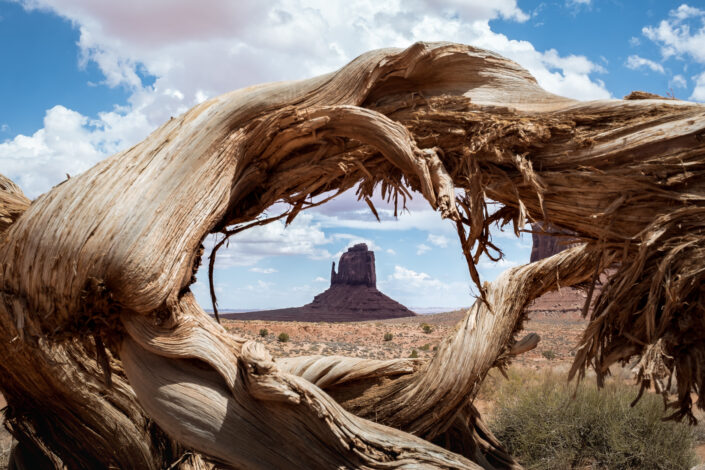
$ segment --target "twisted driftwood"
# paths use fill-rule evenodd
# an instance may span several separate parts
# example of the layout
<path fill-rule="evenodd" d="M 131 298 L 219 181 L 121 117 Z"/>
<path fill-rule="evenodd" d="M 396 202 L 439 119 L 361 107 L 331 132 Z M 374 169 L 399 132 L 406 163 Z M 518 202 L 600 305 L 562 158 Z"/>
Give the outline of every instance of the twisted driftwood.
<path fill-rule="evenodd" d="M 679 391 L 675 418 L 690 414 L 690 391 L 699 392 L 705 384 L 705 332 L 702 301 L 705 206 L 705 107 L 691 103 L 656 99 L 579 102 L 546 93 L 523 68 L 492 53 L 463 45 L 419 43 L 405 50 L 385 49 L 364 54 L 337 72 L 305 81 L 262 85 L 217 97 L 164 124 L 139 145 L 113 156 L 30 202 L 5 177 L 0 180 L 0 389 L 8 401 L 7 424 L 20 443 L 15 463 L 34 458 L 57 468 L 209 468 L 214 464 L 237 468 L 519 468 L 484 425 L 472 401 L 487 372 L 537 343 L 535 337 L 516 342 L 526 303 L 556 286 L 589 285 L 608 267 L 615 269 L 598 297 L 572 371 L 580 374 L 592 363 L 601 378 L 611 364 L 639 356 L 640 380 L 646 385 L 676 376 Z M 472 279 L 481 287 L 475 265 L 480 255 L 499 256 L 488 234 L 491 223 L 512 223 L 516 232 L 528 221 L 544 222 L 573 233 L 580 244 L 553 257 L 510 270 L 480 289 L 480 298 L 430 362 L 372 361 L 338 357 L 309 357 L 274 360 L 261 344 L 234 337 L 207 316 L 188 290 L 200 261 L 203 238 L 210 233 L 230 234 L 268 220 L 259 216 L 276 202 L 288 202 L 287 223 L 312 204 L 312 197 L 354 188 L 369 205 L 375 187 L 397 207 L 416 190 L 444 217 L 455 221 Z M 501 205 L 495 213 L 487 211 L 488 198 Z"/>

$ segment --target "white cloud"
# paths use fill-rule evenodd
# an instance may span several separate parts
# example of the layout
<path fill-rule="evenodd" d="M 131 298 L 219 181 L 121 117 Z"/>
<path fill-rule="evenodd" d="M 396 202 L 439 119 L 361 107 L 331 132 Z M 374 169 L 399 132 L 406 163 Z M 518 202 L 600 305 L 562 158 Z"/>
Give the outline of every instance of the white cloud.
<path fill-rule="evenodd" d="M 692 94 L 690 98 L 697 101 L 705 101 L 705 72 L 704 72 L 694 78 L 695 82 L 695 86 Z"/>
<path fill-rule="evenodd" d="M 361 213 L 341 212 L 335 215 L 329 215 L 323 211 L 329 212 L 326 206 L 321 207 L 322 211 L 316 210 L 316 219 L 323 228 L 344 228 L 362 230 L 401 231 L 415 229 L 428 232 L 452 234 L 456 233 L 453 223 L 442 219 L 439 213 L 432 210 L 424 200 L 423 209 L 412 210 L 408 213 L 404 213 L 394 218 L 392 209 L 378 209 L 381 221 L 380 223 L 366 212 Z"/>
<path fill-rule="evenodd" d="M 448 247 L 449 243 L 449 239 L 443 235 L 429 234 L 427 238 L 427 241 L 434 245 L 439 247 L 444 248 Z"/>
<path fill-rule="evenodd" d="M 274 283 L 262 281 L 263 280 L 259 280 L 254 284 L 249 284 L 244 286 L 244 290 L 255 292 L 266 292 L 270 290 L 274 285 Z M 221 288 L 220 292 L 216 287 L 216 292 L 222 293 L 223 289 Z"/>
<path fill-rule="evenodd" d="M 43 122 L 44 127 L 30 136 L 19 135 L 0 144 L 0 167 L 6 175 L 17 182 L 29 197 L 35 197 L 66 178 L 66 174 L 75 175 L 86 170 L 103 158 L 115 152 L 127 143 L 143 137 L 143 121 L 136 116 L 134 120 L 123 120 L 117 112 L 101 113 L 98 120 L 92 121 L 86 117 L 61 105 L 57 105 L 47 111 Z"/>
<path fill-rule="evenodd" d="M 347 240 L 348 248 L 356 244 L 363 243 L 368 244 L 368 248 L 371 246 L 375 246 L 376 248 L 380 248 L 375 243 L 375 242 L 367 238 L 361 237 L 359 235 L 344 233 L 336 233 L 332 234 L 332 238 L 339 240 Z"/>
<path fill-rule="evenodd" d="M 264 268 L 254 267 L 249 269 L 249 271 L 264 274 L 269 274 L 278 272 L 278 270 L 273 268 Z"/>
<path fill-rule="evenodd" d="M 686 20 L 705 16 L 705 10 L 700 9 L 684 4 L 669 13 L 669 18 L 661 21 L 658 26 L 647 26 L 642 29 L 643 35 L 660 45 L 662 55 L 666 58 L 673 56 L 679 56 L 688 55 L 700 63 L 705 63 L 705 26 L 701 21 L 701 26 L 697 31 L 693 31 Z"/>
<path fill-rule="evenodd" d="M 669 83 L 671 87 L 683 88 L 687 88 L 687 83 L 686 79 L 682 75 L 678 74 L 672 77 Z"/>
<path fill-rule="evenodd" d="M 611 94 L 607 90 L 602 80 L 592 78 L 590 74 L 604 72 L 603 68 L 582 56 L 570 55 L 562 58 L 556 51 L 552 49 L 542 53 L 536 50 L 530 42 L 524 41 L 510 40 L 506 36 L 492 32 L 488 24 L 476 24 L 472 26 L 478 30 L 477 38 L 471 44 L 495 51 L 517 62 L 528 69 L 534 75 L 541 86 L 547 90 L 559 95 L 585 100 L 610 98 Z"/>
<path fill-rule="evenodd" d="M 695 7 L 692 7 L 686 4 L 681 4 L 676 10 L 672 10 L 669 14 L 673 17 L 679 20 L 684 20 L 688 18 L 694 17 L 705 16 L 705 10 L 702 10 Z"/>
<path fill-rule="evenodd" d="M 412 290 L 432 288 L 439 288 L 443 287 L 443 283 L 436 279 L 431 278 L 429 274 L 422 272 L 416 272 L 410 269 L 397 265 L 395 265 L 393 273 L 389 276 L 388 280 L 397 282 L 404 286 L 405 289 Z"/>
<path fill-rule="evenodd" d="M 561 56 L 554 51 L 538 52 L 530 42 L 512 40 L 491 30 L 489 22 L 497 17 L 520 22 L 529 19 L 514 0 L 422 0 L 379 2 L 351 0 L 342 9 L 338 3 L 319 0 L 278 0 L 274 2 L 213 0 L 207 6 L 187 0 L 96 2 L 89 0 L 24 0 L 25 8 L 51 11 L 73 22 L 80 30 L 79 46 L 82 64 L 95 63 L 104 75 L 106 86 L 125 86 L 131 93 L 127 106 L 101 114 L 96 122 L 81 121 L 56 141 L 36 134 L 13 139 L 13 154 L 8 149 L 0 155 L 0 164 L 9 177 L 32 185 L 26 192 L 35 196 L 61 181 L 65 172 L 73 173 L 84 170 L 106 155 L 134 144 L 163 122 L 212 96 L 259 82 L 297 79 L 334 70 L 365 51 L 382 47 L 405 47 L 418 40 L 449 40 L 488 48 L 517 61 L 533 73 L 544 88 L 558 94 L 583 99 L 610 98 L 603 82 L 590 76 L 602 69 L 583 56 Z M 48 165 L 41 165 L 25 156 L 39 146 Z M 44 134 L 51 134 L 53 130 L 45 127 Z M 77 154 L 69 151 L 84 146 Z"/>
<path fill-rule="evenodd" d="M 565 5 L 570 8 L 572 8 L 576 10 L 580 8 L 590 8 L 592 5 L 592 0 L 566 0 Z"/>
<path fill-rule="evenodd" d="M 393 273 L 377 283 L 383 291 L 394 298 L 403 299 L 406 305 L 420 307 L 431 307 L 468 306 L 472 304 L 473 299 L 470 293 L 471 287 L 469 283 L 456 281 L 446 282 L 435 278 L 424 272 L 416 271 L 396 264 Z"/>
<path fill-rule="evenodd" d="M 421 255 L 431 250 L 431 247 L 428 246 L 424 244 L 418 244 L 416 253 L 417 255 Z"/>
<path fill-rule="evenodd" d="M 308 284 L 306 285 L 291 286 L 288 291 L 295 293 L 299 295 L 306 294 L 312 294 L 320 292 L 320 287 L 314 287 Z M 289 304 L 285 304 L 286 308 L 287 307 L 291 306 L 290 302 Z"/>
<path fill-rule="evenodd" d="M 123 84 L 140 88 L 139 68 L 157 77 L 156 88 L 180 90 L 187 101 L 194 100 L 197 83 L 204 92 L 220 93 L 235 88 L 264 81 L 299 78 L 338 67 L 366 50 L 390 46 L 404 46 L 415 40 L 413 26 L 426 17 L 455 18 L 459 22 L 488 21 L 498 17 L 525 22 L 528 17 L 513 0 L 486 1 L 482 0 L 415 0 L 407 2 L 373 2 L 366 0 L 352 0 L 342 9 L 338 3 L 319 0 L 281 0 L 269 2 L 216 0 L 208 3 L 208 8 L 188 0 L 159 0 L 146 3 L 136 0 L 106 3 L 89 0 L 25 0 L 26 7 L 53 11 L 81 26 L 79 44 L 84 60 L 93 60 L 103 72 L 109 85 Z M 218 70 L 218 73 L 202 73 L 208 70 Z"/>
<path fill-rule="evenodd" d="M 329 282 L 329 280 L 324 278 L 320 276 L 319 276 L 314 279 L 314 282 Z"/>
<path fill-rule="evenodd" d="M 333 260 L 337 261 L 347 249 L 355 245 L 362 243 L 366 244 L 369 250 L 374 251 L 383 251 L 383 249 L 372 240 L 368 238 L 362 237 L 356 235 L 340 233 L 332 234 L 332 238 L 336 239 L 340 239 L 347 240 L 345 247 L 340 250 L 336 253 L 330 256 Z M 313 217 L 318 218 L 318 214 L 312 213 Z"/>
<path fill-rule="evenodd" d="M 216 258 L 216 268 L 223 268 L 235 266 L 252 266 L 266 257 L 273 256 L 305 256 L 311 259 L 329 259 L 332 255 L 321 246 L 332 242 L 321 229 L 320 224 L 314 222 L 312 214 L 303 213 L 298 215 L 287 228 L 282 221 L 276 221 L 267 225 L 254 227 L 232 237 L 228 245 L 224 245 L 218 252 Z M 214 235 L 207 237 L 204 258 L 209 256 L 218 236 Z"/>
<path fill-rule="evenodd" d="M 629 43 L 632 47 L 636 47 L 640 45 L 641 44 L 641 40 L 637 37 L 631 37 L 629 41 Z"/>
<path fill-rule="evenodd" d="M 641 57 L 637 55 L 630 55 L 627 60 L 625 64 L 628 68 L 635 70 L 642 68 L 647 68 L 652 71 L 660 73 L 664 73 L 664 69 L 662 65 L 651 60 Z"/>
<path fill-rule="evenodd" d="M 388 249 L 386 250 L 385 250 L 387 254 L 394 255 L 396 255 L 396 251 L 392 249 Z"/>
<path fill-rule="evenodd" d="M 486 270 L 490 269 L 503 271 L 510 268 L 514 267 L 519 266 L 519 262 L 514 261 L 503 258 L 495 262 L 483 257 L 478 264 L 478 268 Z"/>
<path fill-rule="evenodd" d="M 470 293 L 471 289 L 469 282 L 452 281 L 448 282 L 437 279 L 422 271 L 416 271 L 402 266 L 396 265 L 393 272 L 383 279 L 378 279 L 377 284 L 382 291 L 393 298 L 401 301 L 406 305 L 412 307 L 449 307 L 453 308 L 463 306 L 467 307 L 472 304 L 473 299 Z"/>
<path fill-rule="evenodd" d="M 661 55 L 666 59 L 689 57 L 699 64 L 705 64 L 705 10 L 683 4 L 676 9 L 669 12 L 669 17 L 663 20 L 656 26 L 647 26 L 642 29 L 643 34 L 648 38 L 660 46 Z M 695 86 L 689 99 L 700 101 L 705 100 L 705 71 L 699 75 L 694 77 Z M 686 83 L 682 75 L 680 80 L 673 76 L 671 83 L 675 86 L 681 86 L 685 87 Z"/>

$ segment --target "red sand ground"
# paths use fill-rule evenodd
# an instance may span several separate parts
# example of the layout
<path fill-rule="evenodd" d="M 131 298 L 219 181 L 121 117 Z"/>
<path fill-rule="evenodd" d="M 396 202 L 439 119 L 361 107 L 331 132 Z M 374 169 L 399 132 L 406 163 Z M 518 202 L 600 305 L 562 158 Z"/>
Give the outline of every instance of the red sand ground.
<path fill-rule="evenodd" d="M 224 320 L 223 324 L 229 331 L 249 339 L 264 341 L 271 353 L 276 357 L 322 354 L 327 355 L 335 354 L 359 357 L 384 359 L 406 357 L 415 349 L 421 358 L 433 356 L 433 350 L 464 316 L 464 309 L 452 312 L 386 320 L 348 323 L 324 323 Z M 524 326 L 524 333 L 537 332 L 542 338 L 536 349 L 521 356 L 514 362 L 536 368 L 546 365 L 570 362 L 574 354 L 574 349 L 587 322 L 579 316 L 586 296 L 580 292 L 564 289 L 559 293 L 554 293 L 541 299 L 530 308 L 529 319 Z M 289 342 L 281 342 L 277 340 L 280 333 L 288 333 Z M 422 325 L 427 323 L 432 329 L 431 333 L 424 333 Z M 392 333 L 392 341 L 384 341 L 384 333 Z M 266 329 L 268 334 L 265 338 L 258 336 L 261 329 Z"/>

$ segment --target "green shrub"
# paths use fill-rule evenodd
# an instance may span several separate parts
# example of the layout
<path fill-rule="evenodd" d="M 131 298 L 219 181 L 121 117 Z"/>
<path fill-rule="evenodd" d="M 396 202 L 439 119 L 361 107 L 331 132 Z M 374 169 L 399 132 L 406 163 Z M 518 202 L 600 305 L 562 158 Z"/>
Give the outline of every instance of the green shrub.
<path fill-rule="evenodd" d="M 288 342 L 289 340 L 289 335 L 286 333 L 280 333 L 278 337 L 278 341 L 281 342 Z"/>
<path fill-rule="evenodd" d="M 490 426 L 497 437 L 518 460 L 528 469 L 554 470 L 595 468 L 604 469 L 688 469 L 697 463 L 693 449 L 693 430 L 683 423 L 663 422 L 664 408 L 661 397 L 647 392 L 633 409 L 629 405 L 638 392 L 636 387 L 611 381 L 601 391 L 588 379 L 575 388 L 575 384 L 568 384 L 565 378 L 554 373 L 534 373 L 532 378 L 510 369 L 510 380 L 496 385 L 494 392 L 496 407 Z"/>
<path fill-rule="evenodd" d="M 268 336 L 268 330 L 266 329 L 260 329 L 259 332 L 259 336 L 264 337 Z"/>
<path fill-rule="evenodd" d="M 421 349 L 423 351 L 429 351 L 430 349 L 430 345 L 431 344 L 427 343 L 425 344 L 418 349 Z"/>
<path fill-rule="evenodd" d="M 542 356 L 548 360 L 552 360 L 556 358 L 556 355 L 554 351 L 552 350 L 545 350 L 541 352 Z"/>
<path fill-rule="evenodd" d="M 422 329 L 424 333 L 428 334 L 432 332 L 433 330 L 432 326 L 428 324 L 424 323 L 421 326 Z"/>
<path fill-rule="evenodd" d="M 384 341 L 391 341 L 393 337 L 394 336 L 390 333 L 385 333 L 384 336 Z"/>
<path fill-rule="evenodd" d="M 409 357 L 412 358 L 418 358 L 418 351 L 416 349 L 412 349 L 411 353 Z"/>

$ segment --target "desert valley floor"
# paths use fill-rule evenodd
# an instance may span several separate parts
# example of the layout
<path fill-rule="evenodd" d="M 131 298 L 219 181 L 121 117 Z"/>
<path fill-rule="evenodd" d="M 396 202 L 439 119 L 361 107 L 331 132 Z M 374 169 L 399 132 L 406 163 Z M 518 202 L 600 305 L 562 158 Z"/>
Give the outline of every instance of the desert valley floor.
<path fill-rule="evenodd" d="M 249 339 L 262 340 L 274 356 L 335 355 L 380 359 L 407 357 L 416 349 L 419 358 L 431 358 L 435 348 L 454 328 L 466 313 L 463 309 L 452 312 L 388 320 L 344 323 L 279 322 L 255 320 L 244 321 L 224 320 L 223 324 L 231 332 Z M 538 368 L 545 365 L 571 362 L 574 348 L 586 323 L 576 312 L 568 312 L 558 315 L 551 311 L 547 313 L 535 312 L 525 324 L 525 329 L 521 336 L 533 332 L 538 333 L 541 337 L 538 347 L 516 359 L 515 363 Z M 280 342 L 277 338 L 282 333 L 289 334 L 289 342 Z M 392 339 L 388 341 L 383 340 L 385 333 L 392 333 Z M 430 334 L 423 331 L 423 324 L 431 326 Z M 263 338 L 258 334 L 264 328 L 269 334 Z"/>

